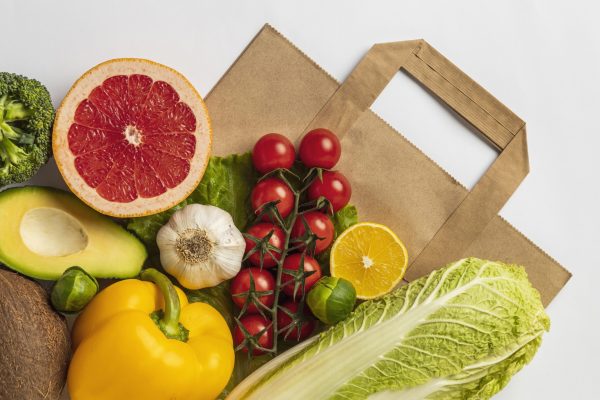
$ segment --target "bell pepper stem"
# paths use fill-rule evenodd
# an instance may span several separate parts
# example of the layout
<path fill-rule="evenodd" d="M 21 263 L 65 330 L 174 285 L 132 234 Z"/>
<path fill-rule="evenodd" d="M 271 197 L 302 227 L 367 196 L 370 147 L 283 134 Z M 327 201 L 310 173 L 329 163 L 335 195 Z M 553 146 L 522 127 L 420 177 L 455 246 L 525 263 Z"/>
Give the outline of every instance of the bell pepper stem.
<path fill-rule="evenodd" d="M 188 331 L 179 321 L 181 306 L 178 295 L 173 284 L 164 274 L 153 268 L 144 269 L 140 274 L 140 279 L 146 281 L 152 282 L 157 285 L 164 299 L 165 308 L 164 313 L 160 310 L 151 314 L 151 317 L 165 335 L 166 337 L 183 341 L 187 341 L 188 335 Z"/>

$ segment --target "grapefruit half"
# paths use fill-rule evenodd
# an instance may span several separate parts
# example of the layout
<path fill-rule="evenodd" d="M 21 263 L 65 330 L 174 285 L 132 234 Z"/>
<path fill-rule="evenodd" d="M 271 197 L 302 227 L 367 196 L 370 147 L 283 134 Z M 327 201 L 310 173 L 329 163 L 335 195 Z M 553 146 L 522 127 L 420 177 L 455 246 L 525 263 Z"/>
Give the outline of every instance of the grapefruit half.
<path fill-rule="evenodd" d="M 131 58 L 109 60 L 91 69 L 75 82 L 58 109 L 53 130 L 53 153 L 60 172 L 70 189 L 83 201 L 100 212 L 114 217 L 134 217 L 152 214 L 169 209 L 184 199 L 196 188 L 204 173 L 210 154 L 212 135 L 208 113 L 202 98 L 186 78 L 171 68 L 148 60 Z"/>

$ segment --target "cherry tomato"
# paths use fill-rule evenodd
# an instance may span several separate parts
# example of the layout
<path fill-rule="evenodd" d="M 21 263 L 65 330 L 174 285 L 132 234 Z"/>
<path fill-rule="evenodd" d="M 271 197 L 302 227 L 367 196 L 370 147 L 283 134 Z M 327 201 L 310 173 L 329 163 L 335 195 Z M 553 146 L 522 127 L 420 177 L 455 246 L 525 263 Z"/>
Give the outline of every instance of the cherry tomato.
<path fill-rule="evenodd" d="M 299 150 L 300 158 L 307 167 L 317 167 L 329 169 L 333 168 L 337 163 L 341 155 L 341 145 L 339 140 L 335 134 L 327 129 L 319 128 L 308 132 L 302 139 Z"/>
<path fill-rule="evenodd" d="M 251 336 L 257 336 L 261 331 L 265 330 L 257 339 L 259 345 L 264 348 L 268 349 L 273 346 L 273 333 L 272 322 L 261 315 L 253 314 L 244 316 L 240 320 L 240 322 Z M 243 343 L 245 336 L 239 325 L 236 325 L 233 334 L 234 342 L 236 347 Z M 265 351 L 256 348 L 252 350 L 252 355 L 260 355 L 265 353 Z M 248 348 L 246 345 L 242 350 L 244 353 L 248 353 Z"/>
<path fill-rule="evenodd" d="M 273 292 L 275 287 L 275 281 L 271 273 L 264 269 L 253 267 L 249 267 L 241 270 L 232 281 L 230 290 L 232 295 L 233 302 L 241 309 L 242 309 L 246 301 L 251 285 L 250 276 L 254 283 L 254 291 L 261 292 L 271 291 L 272 293 L 258 297 L 258 301 L 265 306 L 271 308 L 274 302 L 274 296 Z M 258 313 L 258 308 L 256 304 L 250 302 L 246 309 L 246 313 Z"/>
<path fill-rule="evenodd" d="M 301 321 L 299 321 L 300 329 L 295 325 L 289 332 L 287 329 L 293 320 L 282 308 L 287 310 L 291 313 L 294 314 L 298 312 L 299 305 L 297 302 L 287 301 L 280 305 L 280 307 L 277 312 L 277 316 L 278 330 L 283 337 L 287 340 L 301 341 L 308 337 L 314 330 L 316 326 L 316 321 L 311 315 L 307 305 L 304 305 L 303 312 L 304 315 Z"/>
<path fill-rule="evenodd" d="M 323 171 L 322 180 L 317 177 L 308 189 L 308 196 L 311 201 L 322 196 L 328 199 L 331 203 L 334 211 L 337 211 L 347 205 L 351 197 L 352 192 L 351 185 L 344 175 L 337 171 Z"/>
<path fill-rule="evenodd" d="M 296 155 L 294 147 L 291 141 L 283 135 L 276 133 L 270 133 L 261 137 L 256 143 L 253 149 L 252 155 L 253 163 L 256 169 L 263 174 L 279 168 L 283 168 L 288 169 L 292 167 Z"/>
<path fill-rule="evenodd" d="M 264 223 L 259 223 L 252 226 L 247 230 L 247 234 L 260 239 L 266 237 L 272 230 L 273 232 L 269 240 L 269 243 L 276 248 L 280 250 L 283 248 L 285 240 L 285 235 L 281 228 L 271 223 Z M 268 268 L 273 268 L 281 257 L 281 255 L 273 250 L 271 250 L 272 255 L 268 253 L 264 253 L 263 267 Z M 260 266 L 260 251 L 255 252 L 249 256 L 248 261 L 254 266 Z M 245 238 L 246 245 L 245 254 L 246 254 L 256 246 L 255 242 L 248 238 Z"/>
<path fill-rule="evenodd" d="M 276 206 L 279 212 L 283 218 L 287 217 L 290 213 L 294 204 L 294 195 L 292 191 L 286 183 L 280 179 L 272 177 L 259 181 L 253 189 L 251 195 L 251 199 L 252 207 L 258 215 L 261 210 L 262 206 L 267 203 L 273 201 L 279 201 Z M 269 213 L 262 216 L 262 221 L 267 221 L 271 220 Z"/>
<path fill-rule="evenodd" d="M 303 268 L 304 272 L 309 272 L 313 271 L 315 272 L 305 277 L 304 284 L 304 293 L 308 293 L 310 289 L 322 276 L 321 268 L 317 261 L 312 257 L 308 255 L 304 255 L 304 264 Z M 296 296 L 301 297 L 302 293 L 302 285 L 299 286 L 296 293 L 294 293 L 295 283 L 295 277 L 285 272 L 283 272 L 281 279 L 283 292 L 291 297 L 296 298 Z M 302 256 L 301 253 L 287 255 L 283 264 L 283 269 L 299 271 Z"/>
<path fill-rule="evenodd" d="M 334 227 L 329 217 L 324 213 L 317 211 L 311 211 L 298 216 L 292 229 L 291 236 L 293 239 L 300 238 L 305 235 L 305 227 L 304 222 L 305 220 L 309 228 L 317 237 L 322 238 L 316 241 L 315 254 L 319 254 L 329 247 L 334 237 Z"/>

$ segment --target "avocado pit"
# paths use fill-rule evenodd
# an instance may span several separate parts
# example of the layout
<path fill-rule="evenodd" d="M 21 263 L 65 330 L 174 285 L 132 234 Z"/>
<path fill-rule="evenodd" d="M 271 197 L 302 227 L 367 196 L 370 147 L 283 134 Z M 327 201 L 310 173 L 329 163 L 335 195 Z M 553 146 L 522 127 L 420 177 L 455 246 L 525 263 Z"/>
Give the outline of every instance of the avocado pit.
<path fill-rule="evenodd" d="M 59 209 L 50 207 L 40 207 L 28 210 L 23 216 L 20 222 L 20 234 L 24 244 L 30 251 L 44 257 L 58 257 L 67 256 L 84 250 L 88 246 L 89 238 L 81 222 L 71 215 Z"/>

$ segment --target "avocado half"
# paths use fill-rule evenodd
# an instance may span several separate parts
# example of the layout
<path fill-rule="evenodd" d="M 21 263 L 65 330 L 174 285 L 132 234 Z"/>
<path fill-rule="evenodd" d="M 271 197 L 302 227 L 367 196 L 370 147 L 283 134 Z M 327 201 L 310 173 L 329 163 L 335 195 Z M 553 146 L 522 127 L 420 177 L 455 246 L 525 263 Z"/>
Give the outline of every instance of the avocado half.
<path fill-rule="evenodd" d="M 14 270 L 30 277 L 47 280 L 57 280 L 66 269 L 72 266 L 80 266 L 93 276 L 100 278 L 124 278 L 137 276 L 147 256 L 146 248 L 137 238 L 113 221 L 90 208 L 70 193 L 58 189 L 31 186 L 10 189 L 0 192 L 0 262 Z"/>

